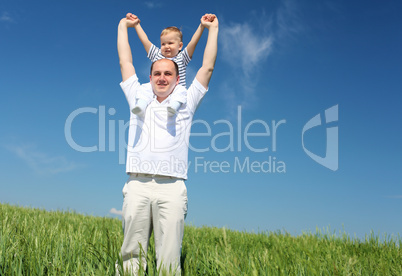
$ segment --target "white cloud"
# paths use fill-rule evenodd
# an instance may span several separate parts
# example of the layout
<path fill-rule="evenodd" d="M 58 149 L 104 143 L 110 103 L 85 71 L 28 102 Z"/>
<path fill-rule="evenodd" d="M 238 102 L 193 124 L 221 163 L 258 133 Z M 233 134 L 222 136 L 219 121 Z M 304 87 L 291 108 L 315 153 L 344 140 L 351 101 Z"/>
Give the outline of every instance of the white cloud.
<path fill-rule="evenodd" d="M 155 8 L 159 8 L 163 6 L 162 5 L 161 3 L 158 3 L 147 1 L 143 3 L 145 4 L 147 8 L 151 9 Z"/>
<path fill-rule="evenodd" d="M 11 146 L 7 147 L 10 151 L 14 153 L 28 165 L 32 169 L 39 174 L 50 174 L 52 175 L 66 172 L 71 171 L 78 168 L 83 166 L 67 160 L 64 156 L 51 156 L 45 153 L 38 150 L 35 147 L 23 145 L 25 146 Z"/>
<path fill-rule="evenodd" d="M 402 195 L 395 195 L 391 196 L 387 196 L 387 198 L 400 199 L 402 199 Z"/>
<path fill-rule="evenodd" d="M 233 66 L 241 69 L 246 76 L 249 76 L 258 65 L 265 61 L 265 60 L 270 54 L 272 50 L 273 38 L 272 34 L 262 34 L 252 28 L 251 24 L 246 22 L 241 24 L 237 23 L 226 26 L 221 30 L 220 40 L 222 45 L 222 54 L 224 59 Z"/>
<path fill-rule="evenodd" d="M 305 31 L 304 29 L 304 25 L 301 20 L 299 15 L 300 11 L 299 7 L 297 6 L 297 2 L 292 0 L 284 0 L 278 10 L 276 14 L 276 21 L 277 27 L 276 31 L 276 36 L 281 42 L 286 39 L 291 38 Z"/>
<path fill-rule="evenodd" d="M 1 14 L 0 19 L 0 21 L 3 22 L 14 22 L 13 17 L 12 19 L 8 12 L 5 12 L 5 11 Z"/>
<path fill-rule="evenodd" d="M 225 98 L 225 102 L 229 105 L 229 110 L 236 110 L 236 106 L 239 105 L 246 109 L 255 105 L 258 101 L 258 89 L 256 89 L 261 77 L 261 68 L 269 57 L 275 53 L 275 49 L 280 49 L 287 43 L 305 30 L 304 29 L 300 15 L 300 9 L 295 0 L 283 0 L 277 9 L 268 15 L 264 11 L 258 12 L 253 12 L 251 16 L 243 17 L 248 20 L 241 22 L 221 24 L 219 38 L 220 47 L 219 52 L 225 62 L 229 64 L 231 69 L 224 80 L 221 80 L 220 85 L 221 96 Z"/>
<path fill-rule="evenodd" d="M 301 20 L 300 11 L 296 1 L 292 0 L 283 0 L 276 11 L 269 15 L 263 11 L 259 17 L 255 11 L 247 22 L 239 23 L 229 23 L 225 25 L 221 24 L 220 41 L 223 49 L 222 52 L 223 58 L 233 66 L 237 67 L 241 67 L 245 74 L 251 73 L 255 67 L 264 62 L 267 57 L 273 53 L 274 43 L 281 43 L 288 38 L 298 35 L 306 30 Z"/>
<path fill-rule="evenodd" d="M 231 24 L 221 27 L 220 36 L 220 42 L 222 49 L 220 51 L 224 60 L 230 65 L 234 72 L 225 76 L 231 76 L 220 83 L 220 89 L 224 94 L 225 101 L 229 106 L 229 110 L 236 110 L 235 106 L 240 105 L 246 108 L 253 105 L 256 100 L 256 91 L 255 86 L 258 80 L 259 67 L 263 64 L 271 53 L 274 40 L 272 32 L 261 31 L 267 27 L 265 25 L 255 26 L 248 22 Z"/>
<path fill-rule="evenodd" d="M 117 208 L 111 208 L 109 212 L 110 213 L 116 215 L 122 216 L 122 211 L 120 210 L 115 209 Z"/>

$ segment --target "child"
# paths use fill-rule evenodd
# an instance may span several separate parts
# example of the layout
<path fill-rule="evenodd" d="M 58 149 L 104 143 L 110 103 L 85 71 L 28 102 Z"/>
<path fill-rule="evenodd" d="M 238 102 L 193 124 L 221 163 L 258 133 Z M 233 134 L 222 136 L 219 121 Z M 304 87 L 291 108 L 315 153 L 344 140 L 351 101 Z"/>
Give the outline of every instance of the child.
<path fill-rule="evenodd" d="M 197 44 L 205 28 L 200 24 L 186 48 L 182 52 L 183 44 L 181 31 L 176 27 L 169 27 L 163 30 L 160 36 L 161 43 L 161 47 L 160 49 L 150 42 L 146 34 L 140 24 L 139 18 L 135 15 L 128 13 L 126 16 L 127 20 L 131 20 L 136 22 L 135 29 L 139 38 L 143 45 L 147 53 L 148 58 L 153 62 L 157 60 L 165 58 L 170 59 L 176 62 L 179 68 L 179 83 L 171 94 L 170 101 L 168 108 L 169 115 L 173 115 L 176 114 L 182 104 L 186 102 L 186 66 L 190 61 L 195 50 Z M 153 97 L 147 88 L 150 84 L 144 84 L 137 93 L 136 100 L 137 98 L 136 105 L 132 110 L 133 113 L 139 115 L 143 113 Z M 212 22 L 213 18 L 208 17 L 207 20 Z"/>

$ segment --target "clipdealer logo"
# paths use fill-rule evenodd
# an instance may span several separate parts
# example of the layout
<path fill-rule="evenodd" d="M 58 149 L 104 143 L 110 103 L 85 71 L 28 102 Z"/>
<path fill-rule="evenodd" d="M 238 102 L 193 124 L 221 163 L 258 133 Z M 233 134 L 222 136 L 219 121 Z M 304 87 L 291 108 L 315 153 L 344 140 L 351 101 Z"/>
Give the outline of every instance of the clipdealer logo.
<path fill-rule="evenodd" d="M 321 114 L 317 114 L 304 125 L 302 132 L 302 145 L 303 149 L 308 156 L 319 164 L 333 171 L 338 170 L 338 156 L 339 152 L 338 145 L 338 126 L 332 126 L 326 127 L 326 153 L 324 157 L 322 157 L 312 152 L 305 147 L 304 140 L 305 133 L 313 128 L 318 127 L 323 125 L 321 118 Z M 338 104 L 325 110 L 325 123 L 328 124 L 338 122 Z"/>
<path fill-rule="evenodd" d="M 193 121 L 191 125 L 198 125 L 203 127 L 203 132 L 191 132 L 191 138 L 203 137 L 205 142 L 209 143 L 208 147 L 198 145 L 197 147 L 184 139 L 179 140 L 193 152 L 202 153 L 211 151 L 217 153 L 246 151 L 252 153 L 254 157 L 259 153 L 276 152 L 278 147 L 277 135 L 280 126 L 286 124 L 286 120 L 272 120 L 271 124 L 263 120 L 257 119 L 244 123 L 242 116 L 242 107 L 238 105 L 236 122 L 225 120 L 218 120 L 211 123 L 200 119 Z M 127 133 L 131 121 L 109 119 L 116 114 L 115 108 L 109 108 L 107 113 L 104 105 L 98 108 L 88 107 L 79 108 L 70 113 L 66 120 L 64 130 L 66 140 L 70 147 L 79 152 L 87 153 L 92 152 L 118 152 L 119 164 L 124 164 L 126 160 L 126 151 L 130 149 L 127 142 Z M 333 126 L 338 120 L 338 104 L 324 110 L 324 120 L 319 113 L 312 118 L 303 126 L 301 135 L 302 148 L 307 155 L 318 164 L 333 171 L 338 170 L 338 126 Z M 241 157 L 236 155 L 233 160 L 218 161 L 214 160 L 207 160 L 203 157 L 197 156 L 193 161 L 189 160 L 187 170 L 192 164 L 195 172 L 230 173 L 286 173 L 286 163 L 282 160 L 278 160 L 276 156 L 268 155 L 262 160 L 254 160 L 249 156 Z M 82 146 L 79 142 L 81 133 L 74 137 L 72 130 L 74 122 L 84 116 L 97 116 L 98 130 L 98 145 Z M 326 127 L 326 152 L 324 157 L 314 153 L 305 146 L 305 138 L 310 130 L 318 127 Z M 264 145 L 254 143 L 258 137 L 266 138 L 270 145 L 263 143 Z M 159 169 L 159 166 L 166 167 L 168 163 L 164 164 L 146 164 Z M 150 125 L 137 128 L 152 129 Z M 220 129 L 220 131 L 214 131 L 214 127 Z M 158 152 L 163 152 L 163 149 L 158 149 Z M 253 131 L 257 128 L 259 132 Z"/>

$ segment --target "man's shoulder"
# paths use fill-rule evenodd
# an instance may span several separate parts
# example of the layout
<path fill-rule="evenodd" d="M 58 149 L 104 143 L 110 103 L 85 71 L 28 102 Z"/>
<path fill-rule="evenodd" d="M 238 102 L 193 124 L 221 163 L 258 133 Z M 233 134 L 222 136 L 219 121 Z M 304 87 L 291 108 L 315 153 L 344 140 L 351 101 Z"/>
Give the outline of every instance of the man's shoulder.
<path fill-rule="evenodd" d="M 207 91 L 202 84 L 198 81 L 196 77 L 195 77 L 192 82 L 187 91 L 187 108 L 194 114 L 197 108 L 201 102 Z"/>
<path fill-rule="evenodd" d="M 127 79 L 121 82 L 120 85 L 122 88 L 126 88 L 125 87 L 130 85 L 139 81 L 138 78 L 139 77 L 135 74 L 131 76 Z"/>
<path fill-rule="evenodd" d="M 190 96 L 192 94 L 195 95 L 205 95 L 205 94 L 208 90 L 198 81 L 196 77 L 195 76 L 190 86 L 188 87 L 187 92 Z"/>

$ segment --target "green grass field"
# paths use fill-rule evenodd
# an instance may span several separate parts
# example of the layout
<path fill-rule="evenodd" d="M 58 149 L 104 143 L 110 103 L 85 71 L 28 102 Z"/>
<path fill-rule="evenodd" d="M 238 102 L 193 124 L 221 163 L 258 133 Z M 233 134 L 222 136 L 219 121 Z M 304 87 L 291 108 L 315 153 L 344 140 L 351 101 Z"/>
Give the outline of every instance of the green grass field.
<path fill-rule="evenodd" d="M 370 235 L 363 241 L 352 239 L 346 234 L 338 235 L 323 233 L 308 233 L 295 237 L 283 232 L 253 234 L 218 228 L 186 226 L 182 254 L 182 271 L 184 275 L 391 275 L 402 275 L 401 238 L 389 238 Z M 114 219 L 81 215 L 73 212 L 49 212 L 44 210 L 11 206 L 7 204 L 0 204 L 0 275 L 115 275 L 115 262 L 121 265 L 119 252 L 123 237 L 120 219 Z M 147 254 L 148 264 L 146 275 L 156 275 L 155 252 L 151 248 Z"/>

